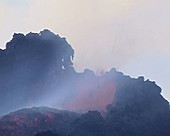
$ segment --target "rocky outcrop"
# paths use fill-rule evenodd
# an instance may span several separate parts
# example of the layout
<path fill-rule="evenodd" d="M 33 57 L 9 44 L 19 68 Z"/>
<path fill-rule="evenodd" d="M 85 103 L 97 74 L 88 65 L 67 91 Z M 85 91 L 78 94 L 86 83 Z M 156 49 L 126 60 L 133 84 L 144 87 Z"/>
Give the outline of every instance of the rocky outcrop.
<path fill-rule="evenodd" d="M 49 93 L 54 90 L 55 87 L 59 89 L 66 79 L 65 75 L 68 70 L 72 69 L 72 60 L 74 56 L 74 51 L 71 46 L 66 40 L 65 38 L 61 38 L 60 36 L 55 34 L 48 30 L 44 30 L 39 33 L 29 33 L 25 35 L 21 34 L 14 34 L 12 40 L 6 44 L 6 49 L 0 51 L 0 111 L 0 116 L 10 111 L 23 107 L 34 106 L 38 100 L 41 100 L 44 95 L 48 92 Z"/>
<path fill-rule="evenodd" d="M 83 114 L 74 121 L 71 125 L 71 130 L 69 134 L 67 135 L 70 136 L 88 136 L 86 135 L 91 136 L 105 136 L 104 127 L 105 124 L 104 119 L 99 112 L 95 111 L 90 111 L 87 113 Z"/>
<path fill-rule="evenodd" d="M 93 71 L 86 69 L 82 74 L 75 71 L 72 65 L 72 60 L 74 56 L 74 51 L 65 39 L 58 36 L 48 30 L 44 30 L 38 34 L 36 33 L 30 33 L 26 35 L 20 34 L 14 34 L 13 38 L 7 45 L 5 50 L 0 50 L 0 115 L 16 109 L 30 105 L 35 106 L 41 99 L 41 104 L 50 105 L 56 106 L 71 110 L 78 111 L 79 113 L 53 109 L 45 107 L 27 108 L 5 115 L 0 118 L 0 136 L 42 136 L 46 135 L 55 136 L 138 136 L 170 136 L 170 114 L 168 101 L 163 98 L 161 94 L 161 89 L 155 82 L 143 79 L 145 77 L 133 78 L 127 76 L 113 68 L 109 71 L 97 77 Z"/>
<path fill-rule="evenodd" d="M 124 136 L 152 136 L 150 135 L 159 136 L 165 135 L 168 136 L 170 133 L 170 121 L 169 102 L 162 97 L 161 92 L 161 88 L 154 83 L 156 82 L 152 82 L 148 80 L 144 80 L 144 77 L 140 77 L 136 79 L 125 76 L 121 73 L 113 70 L 113 71 L 110 73 L 115 74 L 116 91 L 115 96 L 114 103 L 107 106 L 106 124 L 107 134 L 109 136 L 113 135 Z"/>
<path fill-rule="evenodd" d="M 23 109 L 16 112 L 14 112 L 2 117 L 0 120 L 0 135 L 3 136 L 10 136 L 8 135 L 17 136 L 32 136 L 39 132 L 50 130 L 54 130 L 54 129 L 59 133 L 64 133 L 64 134 L 70 130 L 70 125 L 76 118 L 80 116 L 79 114 L 72 112 L 66 111 L 62 111 L 46 107 L 33 107 L 35 108 L 27 109 Z"/>

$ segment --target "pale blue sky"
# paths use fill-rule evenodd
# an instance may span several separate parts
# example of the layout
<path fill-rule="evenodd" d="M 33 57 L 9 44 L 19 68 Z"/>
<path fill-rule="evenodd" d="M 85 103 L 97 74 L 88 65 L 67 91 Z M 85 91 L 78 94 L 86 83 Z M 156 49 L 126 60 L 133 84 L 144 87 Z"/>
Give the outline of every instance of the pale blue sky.
<path fill-rule="evenodd" d="M 56 33 L 66 37 L 75 50 L 75 57 L 74 64 L 77 70 L 81 71 L 85 68 L 89 68 L 97 71 L 110 70 L 113 66 L 129 75 L 136 77 L 143 74 L 145 77 L 156 81 L 163 89 L 163 95 L 170 101 L 170 85 L 169 81 L 170 71 L 170 17 L 169 19 L 170 11 L 170 0 L 0 0 L 0 47 L 4 48 L 6 42 L 10 40 L 14 32 L 19 32 L 28 33 L 29 31 L 38 32 L 45 28 L 49 28 Z"/>
<path fill-rule="evenodd" d="M 5 2 L 3 3 L 5 3 L 9 6 L 13 6 L 17 8 L 24 8 L 28 5 L 29 1 L 30 0 L 1 0 Z"/>

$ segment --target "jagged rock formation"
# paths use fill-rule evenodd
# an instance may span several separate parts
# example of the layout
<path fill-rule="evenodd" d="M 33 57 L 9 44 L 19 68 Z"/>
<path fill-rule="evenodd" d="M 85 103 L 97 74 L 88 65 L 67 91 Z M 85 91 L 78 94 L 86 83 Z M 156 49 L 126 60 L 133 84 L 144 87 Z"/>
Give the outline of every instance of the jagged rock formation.
<path fill-rule="evenodd" d="M 69 134 L 67 135 L 70 136 L 88 136 L 86 135 L 91 136 L 105 136 L 105 130 L 104 132 L 105 126 L 104 128 L 105 123 L 104 119 L 99 112 L 95 111 L 90 111 L 87 113 L 83 114 L 74 121 L 71 125 L 71 130 Z"/>
<path fill-rule="evenodd" d="M 16 112 L 11 113 L 0 118 L 0 135 L 3 136 L 35 136 L 53 136 L 114 136 L 169 136 L 170 134 L 170 118 L 169 103 L 161 96 L 161 88 L 154 83 L 148 80 L 144 80 L 144 77 L 140 77 L 136 79 L 117 71 L 114 68 L 100 76 L 96 76 L 93 71 L 87 69 L 82 73 L 77 73 L 72 66 L 72 60 L 74 56 L 74 51 L 65 39 L 58 36 L 48 30 L 44 30 L 38 34 L 36 33 L 30 33 L 26 35 L 20 34 L 14 34 L 13 38 L 7 45 L 5 50 L 0 50 L 0 114 L 3 114 L 9 111 L 15 110 L 16 108 L 27 107 L 29 104 L 34 106 L 41 100 L 46 104 L 46 99 L 53 102 L 54 106 L 56 102 L 60 101 L 59 105 L 66 109 L 73 110 L 81 112 L 81 114 L 73 112 L 57 110 L 45 107 L 27 109 L 23 109 Z M 83 112 L 90 110 L 89 112 L 83 113 Z"/>
<path fill-rule="evenodd" d="M 152 136 L 150 135 L 159 136 L 166 135 L 168 136 L 170 133 L 170 116 L 169 105 L 168 101 L 165 100 L 160 93 L 161 93 L 161 88 L 154 83 L 156 82 L 152 82 L 148 80 L 144 81 L 144 77 L 140 77 L 136 79 L 130 78 L 129 76 L 125 76 L 121 73 L 117 73 L 114 69 L 111 73 L 115 74 L 116 79 L 115 80 L 116 88 L 117 90 L 115 95 L 115 99 L 113 104 L 107 106 L 107 110 L 108 110 L 106 117 L 106 127 L 108 134 L 108 136 L 116 135 L 121 136 Z"/>
<path fill-rule="evenodd" d="M 46 107 L 38 107 L 40 108 L 33 107 L 35 108 L 27 109 L 23 109 L 16 112 L 11 113 L 8 115 L 3 116 L 0 120 L 0 135 L 3 136 L 7 136 L 11 135 L 16 136 L 32 136 L 38 132 L 50 130 L 52 130 L 54 129 L 58 131 L 58 133 L 63 133 L 68 132 L 70 128 L 70 124 L 77 118 L 81 115 L 78 114 L 73 112 L 66 111 L 62 111 Z"/>
<path fill-rule="evenodd" d="M 72 69 L 72 60 L 74 56 L 74 51 L 71 46 L 67 43 L 66 39 L 58 36 L 48 30 L 43 30 L 39 34 L 35 33 L 30 33 L 26 35 L 20 34 L 14 34 L 12 40 L 6 44 L 6 49 L 0 51 L 0 105 L 1 109 L 0 110 L 0 114 L 2 114 L 20 107 L 24 107 L 32 104 L 36 100 L 42 96 L 48 91 L 50 92 L 51 88 L 56 84 L 59 86 L 64 78 L 59 77 L 63 77 L 67 70 Z"/>
<path fill-rule="evenodd" d="M 6 136 L 12 133 L 15 136 L 19 134 L 25 136 L 33 134 L 36 136 L 47 136 L 51 134 L 59 136 L 95 136 L 93 135 L 102 136 L 110 136 L 114 135 L 119 136 L 152 136 L 150 135 L 159 136 L 169 136 L 170 132 L 170 116 L 169 105 L 167 101 L 160 95 L 161 88 L 154 83 L 148 80 L 144 81 L 144 77 L 140 77 L 136 79 L 123 75 L 123 74 L 113 69 L 104 76 L 111 76 L 113 80 L 116 85 L 116 91 L 113 103 L 107 106 L 107 112 L 102 116 L 100 112 L 96 111 L 90 111 L 84 114 L 78 114 L 70 112 L 60 111 L 52 109 L 46 108 L 40 108 L 24 109 L 20 111 L 12 113 L 1 118 L 0 121 L 0 134 L 4 134 L 1 136 Z"/>
<path fill-rule="evenodd" d="M 48 30 L 44 30 L 39 33 L 30 33 L 26 35 L 20 34 L 14 34 L 12 40 L 6 44 L 6 49 L 0 51 L 0 108 L 0 116 L 6 113 L 17 109 L 23 107 L 42 105 L 46 105 L 56 107 L 63 107 L 67 109 L 78 111 L 86 111 L 89 109 L 105 110 L 105 106 L 109 103 L 111 103 L 114 95 L 115 89 L 112 80 L 108 79 L 103 76 L 99 77 L 95 75 L 93 71 L 87 69 L 82 73 L 77 73 L 74 69 L 72 65 L 72 60 L 74 56 L 74 51 L 68 43 L 65 38 L 61 38 Z M 48 104 L 42 101 L 49 101 L 50 99 L 52 104 Z"/>

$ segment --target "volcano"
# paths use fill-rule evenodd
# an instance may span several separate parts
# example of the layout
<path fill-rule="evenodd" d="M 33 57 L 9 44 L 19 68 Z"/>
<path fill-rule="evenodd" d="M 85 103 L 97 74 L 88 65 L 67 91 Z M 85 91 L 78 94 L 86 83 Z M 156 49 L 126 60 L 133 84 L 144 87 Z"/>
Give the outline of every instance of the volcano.
<path fill-rule="evenodd" d="M 133 78 L 120 72 L 113 68 L 99 76 L 92 71 L 88 69 L 81 73 L 76 72 L 73 66 L 74 50 L 68 42 L 63 38 L 46 29 L 39 33 L 19 34 L 14 34 L 12 40 L 6 44 L 6 49 L 0 51 L 0 79 L 0 112 L 1 116 L 0 121 L 0 135 L 3 136 L 83 136 L 149 136 L 170 136 L 170 119 L 169 102 L 162 97 L 161 92 L 161 88 L 153 81 L 147 80 L 143 77 Z"/>

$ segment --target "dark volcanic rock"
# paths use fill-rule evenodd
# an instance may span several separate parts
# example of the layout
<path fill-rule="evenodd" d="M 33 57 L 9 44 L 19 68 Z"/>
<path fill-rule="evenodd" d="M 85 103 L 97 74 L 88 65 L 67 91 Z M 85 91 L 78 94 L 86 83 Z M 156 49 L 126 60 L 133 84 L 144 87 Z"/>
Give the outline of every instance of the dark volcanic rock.
<path fill-rule="evenodd" d="M 87 113 L 83 114 L 75 119 L 70 125 L 70 130 L 64 133 L 60 133 L 61 136 L 105 136 L 104 129 L 104 119 L 99 112 L 95 111 L 90 111 Z M 48 136 L 54 135 L 59 136 L 57 130 L 52 130 L 54 131 L 47 131 L 40 133 L 39 133 L 34 136 L 46 136 L 50 135 Z"/>
<path fill-rule="evenodd" d="M 161 135 L 168 136 L 170 133 L 170 118 L 169 105 L 168 101 L 165 100 L 160 93 L 161 93 L 161 88 L 154 83 L 156 82 L 152 82 L 148 80 L 144 81 L 144 77 L 140 77 L 136 79 L 130 78 L 129 76 L 125 76 L 121 73 L 117 73 L 115 70 L 114 72 L 110 74 L 115 74 L 116 89 L 115 98 L 113 104 L 108 105 L 107 108 L 108 111 L 106 117 L 106 123 L 107 135 L 110 136 L 114 134 L 114 135 L 123 136 L 152 136 L 150 135 L 159 136 L 163 136 Z"/>
<path fill-rule="evenodd" d="M 90 111 L 87 113 L 82 115 L 78 118 L 71 124 L 72 128 L 70 134 L 67 136 L 102 136 L 106 135 L 104 133 L 104 126 L 105 124 L 104 119 L 99 112 L 95 111 Z"/>
<path fill-rule="evenodd" d="M 58 35 L 56 35 L 48 30 L 44 30 L 39 33 L 30 33 L 26 35 L 20 34 L 14 34 L 12 40 L 6 44 L 6 49 L 0 51 L 0 111 L 0 115 L 12 111 L 21 107 L 25 107 L 31 104 L 40 99 L 44 95 L 52 90 L 52 87 L 59 88 L 61 82 L 66 80 L 65 75 L 69 69 L 73 69 L 72 66 L 72 60 L 74 56 L 74 51 L 68 43 L 65 38 L 62 38 Z"/>
<path fill-rule="evenodd" d="M 77 114 L 72 112 L 64 111 L 60 111 L 52 109 L 46 108 L 40 108 L 24 109 L 10 114 L 5 116 L 0 119 L 0 134 L 3 136 L 8 136 L 10 133 L 14 136 L 25 136 L 29 135 L 30 136 L 34 134 L 41 136 L 51 134 L 61 136 L 112 136 L 114 135 L 119 136 L 152 136 L 150 135 L 159 136 L 169 136 L 170 132 L 170 115 L 168 102 L 161 96 L 161 88 L 154 83 L 148 80 L 144 81 L 142 77 L 135 79 L 126 76 L 119 72 L 114 71 L 110 71 L 107 76 L 109 75 L 113 77 L 113 79 L 116 84 L 116 92 L 113 103 L 107 106 L 107 112 L 105 113 L 103 118 L 99 112 L 95 111 L 90 111 L 84 114 Z"/>
<path fill-rule="evenodd" d="M 60 136 L 54 132 L 48 130 L 48 131 L 38 133 L 34 136 Z"/>
<path fill-rule="evenodd" d="M 58 131 L 60 133 L 64 133 L 68 131 L 70 127 L 70 125 L 76 118 L 80 116 L 79 114 L 72 112 L 66 111 L 62 111 L 45 107 L 38 107 L 40 108 L 33 107 L 35 108 L 27 109 L 23 109 L 16 112 L 14 112 L 2 117 L 0 120 L 0 136 L 10 136 L 8 135 L 17 136 L 32 136 L 37 133 L 40 132 L 48 130 L 52 130 L 54 129 Z"/>
<path fill-rule="evenodd" d="M 62 111 L 44 107 L 25 109 L 20 110 L 1 117 L 0 120 L 0 136 L 54 136 L 136 136 L 170 136 L 170 112 L 169 103 L 161 96 L 161 88 L 154 82 L 148 80 L 144 80 L 144 77 L 140 77 L 136 79 L 117 71 L 114 68 L 100 76 L 96 76 L 93 71 L 87 69 L 82 73 L 77 73 L 72 66 L 72 60 L 74 56 L 74 51 L 64 38 L 58 36 L 48 30 L 44 30 L 38 34 L 36 33 L 30 33 L 26 35 L 20 34 L 14 34 L 13 38 L 6 46 L 6 50 L 0 50 L 0 115 L 20 107 L 25 107 L 29 105 L 36 105 L 35 103 L 39 100 L 47 102 L 43 98 L 48 96 L 46 100 L 51 101 L 52 97 L 56 103 L 60 97 L 57 92 L 63 90 L 59 94 L 64 94 L 65 101 L 59 106 L 72 110 L 83 111 L 92 110 L 83 114 L 66 111 Z M 94 109 L 99 111 L 92 111 Z"/>

